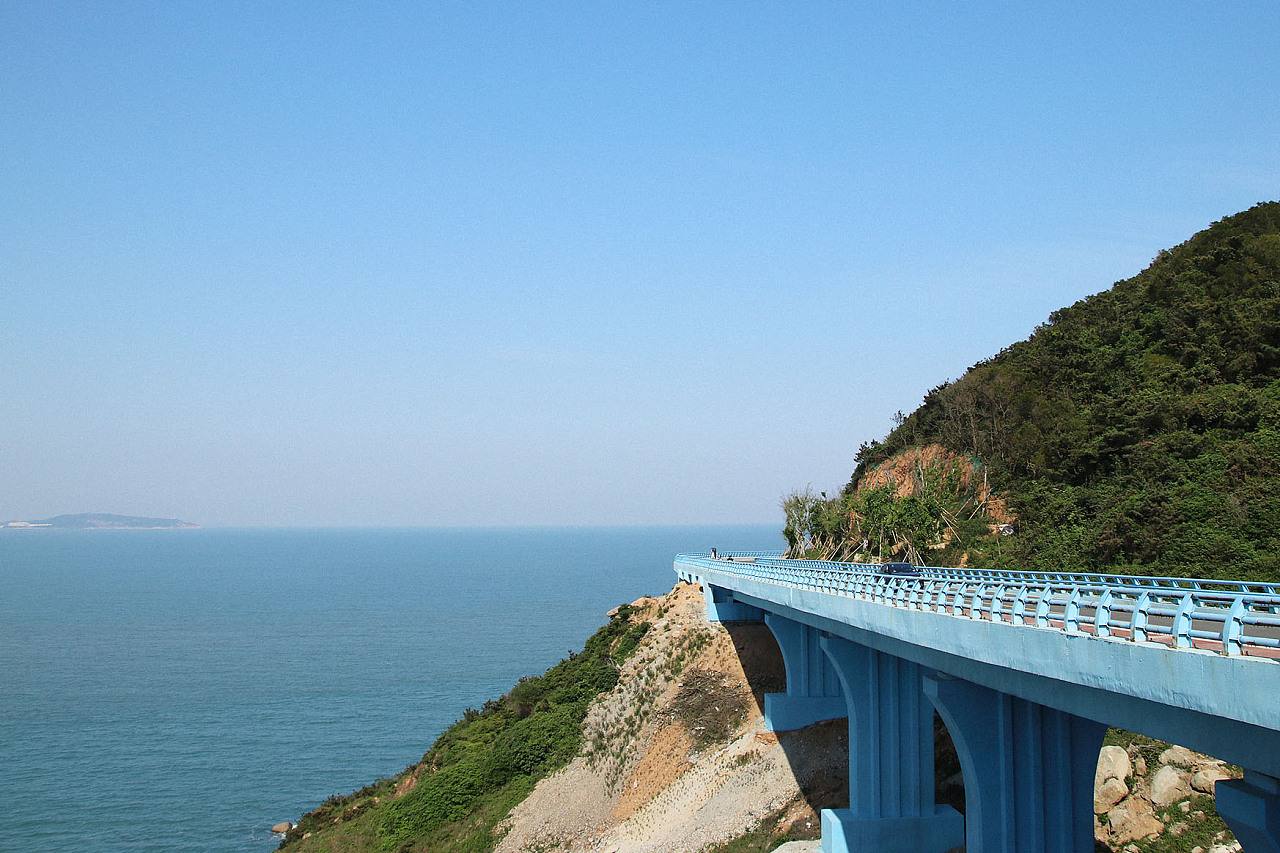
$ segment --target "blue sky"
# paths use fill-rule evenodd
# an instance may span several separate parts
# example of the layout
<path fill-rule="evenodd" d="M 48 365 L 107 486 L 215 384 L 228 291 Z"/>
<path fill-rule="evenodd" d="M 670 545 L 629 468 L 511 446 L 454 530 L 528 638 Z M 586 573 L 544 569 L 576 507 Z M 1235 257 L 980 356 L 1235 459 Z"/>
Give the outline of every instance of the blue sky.
<path fill-rule="evenodd" d="M 614 524 L 776 521 L 778 496 L 793 486 L 839 487 L 860 441 L 880 436 L 929 389 L 1028 333 L 1054 309 L 1108 286 L 1212 221 L 1280 193 L 1280 11 L 1273 3 L 1065 4 L 1057 9 L 949 4 L 79 4 L 4 2 L 0 20 L 0 519 L 89 510 L 179 516 L 210 524 L 293 525 Z"/>

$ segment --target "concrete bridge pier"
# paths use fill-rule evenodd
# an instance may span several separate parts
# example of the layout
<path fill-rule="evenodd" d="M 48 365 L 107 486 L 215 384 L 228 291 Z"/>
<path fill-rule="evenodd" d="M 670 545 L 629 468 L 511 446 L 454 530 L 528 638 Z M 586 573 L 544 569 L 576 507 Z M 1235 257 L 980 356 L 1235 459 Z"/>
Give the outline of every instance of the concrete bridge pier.
<path fill-rule="evenodd" d="M 775 732 L 799 729 L 821 721 L 845 718 L 848 712 L 839 679 L 830 661 L 820 645 L 820 632 L 815 628 L 774 613 L 765 613 L 764 621 L 774 636 L 782 654 L 786 675 L 786 691 L 781 693 L 765 693 L 764 698 L 764 722 L 767 729 Z"/>
<path fill-rule="evenodd" d="M 1280 853 L 1280 779 L 1246 769 L 1243 779 L 1219 781 L 1215 787 L 1216 809 L 1241 844 L 1245 853 Z"/>
<path fill-rule="evenodd" d="M 963 680 L 931 674 L 924 679 L 924 689 L 949 729 L 962 767 L 966 799 L 966 848 L 969 853 L 1020 853 L 1033 850 L 1048 853 L 1091 853 L 1095 850 L 1092 812 L 1094 775 L 1106 727 L 1099 723 Z"/>
<path fill-rule="evenodd" d="M 951 807 L 935 803 L 933 711 L 922 690 L 922 671 L 918 664 L 830 635 L 821 637 L 820 643 L 840 681 L 849 717 L 850 809 L 822 810 L 822 848 L 825 853 L 846 853 L 873 850 L 883 853 L 941 853 L 964 844 L 964 818 Z"/>
<path fill-rule="evenodd" d="M 709 584 L 704 581 L 701 586 L 706 604 L 706 615 L 708 622 L 760 622 L 763 618 L 763 611 L 753 606 L 735 602 L 731 591 L 726 589 Z"/>

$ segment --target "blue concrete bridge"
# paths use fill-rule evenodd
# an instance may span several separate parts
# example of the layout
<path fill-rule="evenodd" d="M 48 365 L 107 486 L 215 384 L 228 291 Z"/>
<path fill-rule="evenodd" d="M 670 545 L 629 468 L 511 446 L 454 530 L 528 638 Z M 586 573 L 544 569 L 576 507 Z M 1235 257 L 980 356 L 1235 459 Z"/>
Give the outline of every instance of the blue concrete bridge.
<path fill-rule="evenodd" d="M 918 576 L 886 575 L 875 565 L 784 559 L 775 552 L 678 555 L 673 566 L 682 580 L 701 585 L 711 621 L 764 621 L 778 641 L 786 668 L 787 691 L 764 696 L 766 724 L 779 731 L 848 716 L 850 806 L 821 814 L 824 852 L 937 853 L 965 845 L 969 853 L 1090 853 L 1094 850 L 1092 802 L 1095 769 L 1105 729 L 1116 726 L 1191 748 L 1244 767 L 1244 778 L 1217 783 L 1217 809 L 1248 853 L 1280 853 L 1280 584 L 1107 575 L 922 568 Z M 934 802 L 933 742 L 935 710 L 954 742 L 963 772 L 966 814 Z"/>

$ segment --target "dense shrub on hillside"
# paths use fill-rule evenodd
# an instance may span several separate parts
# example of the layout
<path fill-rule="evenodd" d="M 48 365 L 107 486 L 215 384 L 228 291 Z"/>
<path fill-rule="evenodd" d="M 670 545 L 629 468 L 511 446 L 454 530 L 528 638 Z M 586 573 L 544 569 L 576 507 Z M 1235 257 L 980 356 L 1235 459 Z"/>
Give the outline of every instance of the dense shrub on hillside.
<path fill-rule="evenodd" d="M 1057 312 L 1028 339 L 971 368 L 960 380 L 936 388 L 880 442 L 863 444 L 845 497 L 856 493 L 860 477 L 908 447 L 934 443 L 981 460 L 1018 519 L 1017 534 L 1002 561 L 1040 568 L 1119 568 L 1155 574 L 1198 574 L 1280 579 L 1280 203 L 1267 203 L 1223 220 L 1157 258 L 1143 273 Z"/>
<path fill-rule="evenodd" d="M 882 484 L 864 482 L 834 498 L 813 495 L 810 491 L 795 492 L 782 500 L 786 522 L 784 533 L 794 556 L 822 559 L 865 561 L 906 560 L 917 564 L 932 563 L 953 564 L 965 559 L 991 564 L 1002 555 L 1003 538 L 991 535 L 1004 518 L 1002 501 L 992 502 L 990 491 L 977 475 L 977 466 L 968 458 L 929 458 L 928 450 L 916 456 L 906 470 Z"/>
<path fill-rule="evenodd" d="M 632 619 L 633 609 L 626 606 L 586 642 L 583 651 L 558 663 L 541 676 L 525 678 L 499 700 L 488 702 L 482 710 L 468 710 L 463 718 L 444 732 L 422 759 L 419 780 L 411 792 L 387 804 L 377 829 L 384 848 L 393 849 L 407 843 L 430 841 L 432 834 L 451 822 L 474 815 L 489 798 L 501 803 L 493 812 L 498 819 L 542 777 L 569 762 L 581 746 L 581 726 L 589 701 L 618 683 L 618 665 L 632 652 L 648 625 Z M 477 835 L 481 847 L 487 847 L 488 827 L 483 825 Z"/>

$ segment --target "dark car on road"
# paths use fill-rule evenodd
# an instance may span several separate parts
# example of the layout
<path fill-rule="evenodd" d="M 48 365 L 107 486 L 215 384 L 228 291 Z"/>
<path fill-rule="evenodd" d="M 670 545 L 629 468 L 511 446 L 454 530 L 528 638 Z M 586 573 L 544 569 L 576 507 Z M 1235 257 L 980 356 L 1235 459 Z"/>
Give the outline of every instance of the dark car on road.
<path fill-rule="evenodd" d="M 919 568 L 908 562 L 888 562 L 880 565 L 879 569 L 879 573 L 883 575 L 900 576 L 919 576 L 921 572 Z"/>

